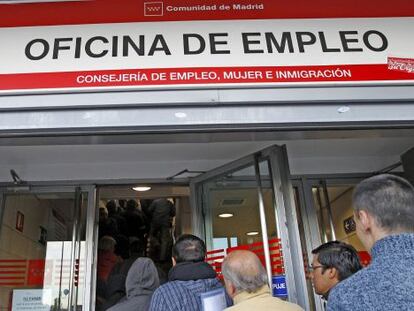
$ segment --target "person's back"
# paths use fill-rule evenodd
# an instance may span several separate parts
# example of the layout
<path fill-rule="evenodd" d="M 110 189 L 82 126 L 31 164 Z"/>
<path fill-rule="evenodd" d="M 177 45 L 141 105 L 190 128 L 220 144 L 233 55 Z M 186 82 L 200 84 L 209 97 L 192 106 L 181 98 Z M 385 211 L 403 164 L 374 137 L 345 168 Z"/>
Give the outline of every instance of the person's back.
<path fill-rule="evenodd" d="M 151 216 L 151 226 L 158 228 L 159 227 L 171 227 L 171 220 L 175 215 L 176 211 L 175 210 L 174 204 L 165 198 L 161 198 L 153 201 L 149 207 L 148 210 Z"/>
<path fill-rule="evenodd" d="M 242 293 L 235 297 L 234 300 L 235 306 L 225 309 L 231 311 L 231 310 L 238 311 L 253 311 L 266 310 L 289 311 L 298 311 L 302 310 L 299 306 L 285 301 L 272 296 L 270 290 L 268 286 L 264 286 L 252 294 Z"/>
<path fill-rule="evenodd" d="M 129 238 L 134 237 L 143 239 L 147 231 L 147 225 L 146 220 L 143 213 L 139 210 L 138 203 L 134 200 L 129 200 L 127 203 L 127 208 L 124 217 L 126 221 L 126 233 Z"/>
<path fill-rule="evenodd" d="M 200 239 L 192 235 L 182 235 L 177 241 L 173 248 L 173 267 L 170 271 L 168 277 L 168 282 L 157 289 L 152 298 L 150 310 L 155 311 L 193 311 L 202 310 L 201 299 L 200 295 L 209 291 L 221 288 L 223 287 L 216 277 L 215 271 L 204 261 L 206 250 L 204 242 Z"/>
<path fill-rule="evenodd" d="M 372 261 L 368 267 L 359 271 L 355 275 L 340 283 L 339 288 L 333 288 L 328 304 L 328 310 L 360 310 L 368 311 L 387 310 L 410 311 L 414 310 L 414 234 L 401 234 L 386 237 L 377 242 L 371 251 Z"/>
<path fill-rule="evenodd" d="M 150 310 L 159 311 L 163 310 L 176 311 L 191 311 L 202 310 L 200 295 L 209 291 L 222 288 L 221 283 L 215 278 L 206 278 L 208 279 L 189 280 L 185 281 L 181 280 L 170 281 L 161 286 L 159 291 L 156 291 L 153 296 Z"/>
<path fill-rule="evenodd" d="M 371 264 L 337 285 L 331 291 L 328 302 L 328 310 L 332 311 L 349 310 L 380 311 L 399 310 L 403 311 L 414 310 L 414 188 L 409 182 L 400 177 L 386 174 L 366 179 L 356 187 L 353 199 L 357 232 L 359 238 L 366 248 L 371 252 L 372 260 Z"/>
<path fill-rule="evenodd" d="M 155 290 L 159 285 L 158 274 L 156 268 L 151 259 L 140 257 L 134 262 L 129 270 L 125 283 L 126 293 L 126 297 L 115 305 L 108 309 L 110 311 L 144 311 L 148 310 L 152 295 Z"/>

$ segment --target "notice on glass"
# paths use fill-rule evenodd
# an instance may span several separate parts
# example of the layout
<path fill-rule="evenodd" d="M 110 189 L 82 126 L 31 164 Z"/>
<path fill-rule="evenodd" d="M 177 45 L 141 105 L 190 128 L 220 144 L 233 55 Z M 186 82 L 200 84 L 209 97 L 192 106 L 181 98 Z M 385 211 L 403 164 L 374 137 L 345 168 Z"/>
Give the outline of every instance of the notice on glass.
<path fill-rule="evenodd" d="M 202 308 L 203 311 L 221 311 L 225 309 L 226 307 L 226 303 L 224 287 L 220 289 L 214 290 L 201 294 Z"/>
<path fill-rule="evenodd" d="M 50 289 L 17 289 L 13 290 L 12 311 L 50 311 L 51 305 L 51 296 L 52 294 Z"/>

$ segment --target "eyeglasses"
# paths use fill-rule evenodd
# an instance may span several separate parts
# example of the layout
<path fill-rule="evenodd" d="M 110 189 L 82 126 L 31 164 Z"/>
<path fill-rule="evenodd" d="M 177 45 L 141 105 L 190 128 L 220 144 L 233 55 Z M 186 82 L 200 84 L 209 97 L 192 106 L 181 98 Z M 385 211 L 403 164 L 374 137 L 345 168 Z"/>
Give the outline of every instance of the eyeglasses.
<path fill-rule="evenodd" d="M 319 265 L 317 266 L 309 266 L 308 269 L 309 272 L 314 272 L 316 269 L 321 268 L 328 268 L 324 265 Z"/>

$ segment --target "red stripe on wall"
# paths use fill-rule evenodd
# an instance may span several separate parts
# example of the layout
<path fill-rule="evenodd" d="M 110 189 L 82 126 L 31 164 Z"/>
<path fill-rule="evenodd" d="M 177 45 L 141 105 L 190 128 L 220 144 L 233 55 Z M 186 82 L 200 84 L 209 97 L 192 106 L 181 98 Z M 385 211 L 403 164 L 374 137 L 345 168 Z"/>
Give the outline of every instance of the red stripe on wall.
<path fill-rule="evenodd" d="M 24 268 L 25 270 L 26 266 L 25 264 L 23 265 L 0 265 L 0 269 L 4 269 L 17 268 Z"/>
<path fill-rule="evenodd" d="M 13 270 L 9 271 L 0 271 L 0 274 L 4 275 L 9 274 L 26 274 L 26 271 L 24 270 Z"/>
<path fill-rule="evenodd" d="M 259 67 L 223 67 L 201 68 L 166 68 L 88 71 L 72 72 L 31 73 L 13 74 L 0 74 L 0 90 L 52 89 L 57 88 L 74 88 L 87 89 L 93 87 L 118 87 L 127 86 L 134 87 L 147 86 L 168 85 L 245 84 L 266 83 L 270 84 L 293 83 L 353 82 L 376 81 L 414 81 L 414 73 L 396 70 L 389 70 L 387 64 L 371 64 L 367 65 L 303 66 Z"/>
<path fill-rule="evenodd" d="M 200 1 L 178 0 L 152 1 L 134 0 L 96 0 L 94 1 L 11 4 L 0 4 L 0 27 L 83 24 L 136 22 L 145 21 L 223 20 L 240 19 L 273 19 L 296 18 L 336 18 L 377 17 L 401 17 L 414 16 L 414 0 L 395 0 L 391 1 L 385 0 L 370 1 L 358 0 L 297 0 L 293 1 L 279 0 L 206 0 Z M 144 2 L 158 2 L 163 4 L 162 16 L 145 16 L 145 7 Z M 213 11 L 168 11 L 168 7 L 187 7 L 199 5 L 216 5 L 217 9 Z M 263 9 L 233 9 L 234 4 L 250 5 L 249 4 L 263 5 Z M 231 6 L 231 10 L 219 10 L 220 6 Z"/>

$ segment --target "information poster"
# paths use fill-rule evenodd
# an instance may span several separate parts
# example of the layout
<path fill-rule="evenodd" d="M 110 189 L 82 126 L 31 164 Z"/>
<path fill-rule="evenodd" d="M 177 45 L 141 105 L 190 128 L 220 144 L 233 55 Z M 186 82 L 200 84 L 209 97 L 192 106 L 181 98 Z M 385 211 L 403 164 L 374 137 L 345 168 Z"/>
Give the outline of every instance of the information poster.
<path fill-rule="evenodd" d="M 17 289 L 13 290 L 12 311 L 49 311 L 51 307 L 51 301 L 52 299 L 51 290 L 47 289 Z"/>

